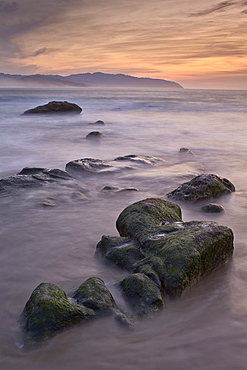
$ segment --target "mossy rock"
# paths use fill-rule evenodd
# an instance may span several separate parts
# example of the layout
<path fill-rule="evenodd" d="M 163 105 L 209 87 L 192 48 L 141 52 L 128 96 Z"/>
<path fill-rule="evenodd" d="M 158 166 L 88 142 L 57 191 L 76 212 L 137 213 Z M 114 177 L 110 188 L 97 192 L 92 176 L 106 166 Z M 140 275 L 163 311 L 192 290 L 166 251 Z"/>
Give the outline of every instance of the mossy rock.
<path fill-rule="evenodd" d="M 115 302 L 110 292 L 107 288 L 103 280 L 97 277 L 91 277 L 82 284 L 79 287 L 76 291 L 73 298 L 76 300 L 77 304 L 82 305 L 88 308 L 93 310 L 97 313 L 103 314 L 108 312 L 116 308 Z"/>
<path fill-rule="evenodd" d="M 140 251 L 137 243 L 133 240 L 129 238 L 125 237 L 113 237 L 104 235 L 98 245 L 97 243 L 95 256 L 103 258 L 107 261 L 113 263 L 119 267 L 128 271 L 132 272 L 134 264 L 137 262 L 143 258 L 143 256 Z"/>
<path fill-rule="evenodd" d="M 119 259 L 111 258 L 111 261 L 122 267 L 126 258 L 128 262 L 128 271 L 144 275 L 160 290 L 172 297 L 180 295 L 203 277 L 226 262 L 233 255 L 233 235 L 232 230 L 215 222 L 209 221 L 197 221 L 183 222 L 181 218 L 181 211 L 179 206 L 161 199 L 151 198 L 133 204 L 124 209 L 117 220 L 117 229 L 122 237 L 103 237 L 97 248 L 107 259 L 107 253 L 111 256 L 112 250 L 120 248 Z M 133 247 L 138 249 L 139 253 L 138 258 L 134 259 L 128 258 L 128 253 Z M 127 297 L 131 297 L 131 293 L 127 293 Z M 133 293 L 132 304 L 135 298 Z"/>
<path fill-rule="evenodd" d="M 26 342 L 34 342 L 43 341 L 53 336 L 58 332 L 63 330 L 71 326 L 95 316 L 95 312 L 91 309 L 71 303 L 65 292 L 55 285 L 51 283 L 42 283 L 36 287 L 36 288 L 31 295 L 24 308 L 22 315 L 21 314 L 22 323 L 26 336 Z"/>
<path fill-rule="evenodd" d="M 195 201 L 213 198 L 215 198 L 225 194 L 228 194 L 235 191 L 235 187 L 229 180 L 225 178 L 221 178 L 216 175 L 212 174 L 203 174 L 198 176 L 197 176 L 188 182 L 181 184 L 178 188 L 167 194 L 168 197 L 176 200 L 183 201 Z"/>
<path fill-rule="evenodd" d="M 181 210 L 179 206 L 173 203 L 157 198 L 150 198 L 137 202 L 127 207 L 123 211 L 119 216 L 116 222 L 116 226 L 120 236 L 125 237 L 129 237 L 137 240 L 141 242 L 143 238 L 152 233 L 156 226 L 169 222 L 182 221 L 182 217 Z"/>
<path fill-rule="evenodd" d="M 123 279 L 120 283 L 120 287 L 123 295 L 127 300 L 131 306 L 134 311 L 138 316 L 149 315 L 163 308 L 164 303 L 162 295 L 160 290 L 156 284 L 144 274 L 140 273 L 136 273 L 130 275 Z"/>
<path fill-rule="evenodd" d="M 181 294 L 189 287 L 197 282 L 200 278 L 209 273 L 223 264 L 232 256 L 233 250 L 233 234 L 231 230 L 214 222 L 203 222 L 191 221 L 193 222 L 183 223 L 184 228 L 158 238 L 151 234 L 142 245 L 142 251 L 147 257 L 135 265 L 134 271 L 145 273 L 152 277 L 152 271 L 155 280 L 157 275 L 165 291 L 169 295 L 173 297 Z"/>

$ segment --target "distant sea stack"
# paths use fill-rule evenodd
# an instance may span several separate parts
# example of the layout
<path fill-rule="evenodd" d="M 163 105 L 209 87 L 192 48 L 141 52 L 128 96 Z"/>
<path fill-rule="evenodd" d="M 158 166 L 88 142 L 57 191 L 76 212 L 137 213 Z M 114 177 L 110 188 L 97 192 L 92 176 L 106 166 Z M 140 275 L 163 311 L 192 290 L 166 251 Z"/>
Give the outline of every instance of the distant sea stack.
<path fill-rule="evenodd" d="M 173 89 L 184 89 L 181 85 L 175 82 L 162 79 L 154 79 L 146 77 L 141 78 L 123 74 L 109 74 L 98 72 L 93 73 L 85 73 L 73 74 L 68 76 L 52 75 L 13 75 L 0 73 L 0 87 L 8 88 L 17 87 L 23 88 L 42 87 L 60 87 L 65 88 L 96 87 L 111 88 L 109 87 L 140 88 L 158 88 L 175 90 Z"/>

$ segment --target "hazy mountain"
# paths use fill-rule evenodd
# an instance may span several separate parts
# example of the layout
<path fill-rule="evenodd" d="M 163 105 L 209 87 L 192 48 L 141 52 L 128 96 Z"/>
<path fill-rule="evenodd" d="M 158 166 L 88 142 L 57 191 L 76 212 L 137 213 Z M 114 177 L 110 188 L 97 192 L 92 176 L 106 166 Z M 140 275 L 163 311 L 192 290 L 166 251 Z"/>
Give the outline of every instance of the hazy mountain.
<path fill-rule="evenodd" d="M 82 83 L 76 83 L 72 81 L 67 81 L 59 78 L 42 75 L 12 75 L 8 74 L 0 73 L 0 87 L 18 87 L 22 88 L 29 87 L 29 88 L 36 87 L 72 87 L 85 87 L 86 85 Z"/>
<path fill-rule="evenodd" d="M 109 74 L 98 72 L 93 73 L 89 73 L 73 74 L 68 76 L 52 75 L 13 75 L 0 73 L 0 87 L 86 87 L 84 86 L 93 87 L 115 87 L 138 88 L 153 88 L 176 89 L 184 89 L 178 83 L 161 79 L 144 78 L 140 78 L 122 74 Z"/>
<path fill-rule="evenodd" d="M 92 73 L 72 74 L 73 75 L 63 77 L 63 80 L 79 83 L 84 83 L 89 86 L 102 87 L 125 87 L 148 88 L 155 88 L 178 89 L 182 89 L 182 86 L 175 82 L 160 79 L 144 78 L 140 78 L 122 74 L 109 74 L 98 72 Z"/>

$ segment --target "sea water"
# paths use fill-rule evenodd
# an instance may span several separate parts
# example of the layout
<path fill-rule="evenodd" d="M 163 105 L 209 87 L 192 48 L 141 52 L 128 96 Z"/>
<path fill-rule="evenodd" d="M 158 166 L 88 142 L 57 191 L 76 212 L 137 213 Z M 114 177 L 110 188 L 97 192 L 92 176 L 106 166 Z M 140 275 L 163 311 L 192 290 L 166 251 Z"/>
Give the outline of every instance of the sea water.
<path fill-rule="evenodd" d="M 121 173 L 117 176 L 94 176 L 79 180 L 90 192 L 89 200 L 82 202 L 73 202 L 63 198 L 56 207 L 41 207 L 39 200 L 45 195 L 43 191 L 31 192 L 22 192 L 17 196 L 0 199 L 0 293 L 1 297 L 0 314 L 0 369 L 65 370 L 69 369 L 98 370 L 179 370 L 183 369 L 198 370 L 245 370 L 247 361 L 247 241 L 246 234 L 247 188 L 246 174 L 247 162 L 247 91 L 197 90 L 142 90 L 85 88 L 60 90 L 42 89 L 0 89 L 0 96 L 0 178 L 18 173 L 24 167 L 64 168 L 69 161 L 82 158 L 95 158 L 109 161 L 119 156 L 133 154 L 159 157 L 164 160 L 159 166 L 141 167 L 134 171 Z M 110 290 L 114 290 L 114 284 L 123 278 L 126 273 L 115 268 L 103 265 L 94 258 L 95 247 L 102 235 L 118 235 L 115 225 L 119 213 L 131 203 L 149 197 L 165 197 L 166 193 L 174 189 L 180 184 L 202 173 L 213 173 L 229 179 L 236 186 L 236 192 L 215 201 L 223 205 L 225 212 L 217 215 L 202 213 L 198 204 L 180 204 L 184 221 L 195 220 L 214 220 L 233 229 L 235 251 L 231 261 L 201 281 L 177 300 L 166 300 L 166 308 L 155 317 L 143 319 L 133 330 L 127 330 L 119 326 L 112 317 L 102 318 L 67 330 L 40 347 L 30 350 L 23 349 L 23 341 L 18 320 L 25 304 L 34 288 L 42 282 L 54 283 L 70 294 L 88 277 L 97 276 L 105 281 Z M 53 100 L 68 101 L 79 105 L 84 109 L 80 115 L 52 116 L 21 115 L 24 111 Z M 138 192 L 102 195 L 100 191 L 106 185 L 139 188 Z M 101 140 L 94 142 L 85 138 L 92 131 L 101 131 Z M 105 121 L 105 126 L 88 125 L 98 120 Z M 194 154 L 179 152 L 183 147 L 187 148 Z M 122 303 L 118 293 L 114 291 L 117 300 Z"/>

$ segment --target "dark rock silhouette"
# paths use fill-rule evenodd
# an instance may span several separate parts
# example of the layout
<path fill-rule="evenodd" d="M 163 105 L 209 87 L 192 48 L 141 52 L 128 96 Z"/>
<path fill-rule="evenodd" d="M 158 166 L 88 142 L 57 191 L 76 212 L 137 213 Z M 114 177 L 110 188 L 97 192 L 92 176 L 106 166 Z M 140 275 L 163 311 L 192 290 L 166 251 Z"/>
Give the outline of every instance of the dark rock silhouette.
<path fill-rule="evenodd" d="M 87 140 L 91 140 L 96 141 L 101 139 L 102 138 L 102 134 L 98 131 L 93 131 L 89 133 L 86 137 Z"/>
<path fill-rule="evenodd" d="M 67 113 L 72 114 L 79 114 L 82 112 L 82 108 L 80 107 L 76 104 L 67 102 L 68 101 L 53 101 L 44 105 L 33 108 L 28 110 L 23 113 L 24 115 L 29 114 L 63 114 Z"/>

